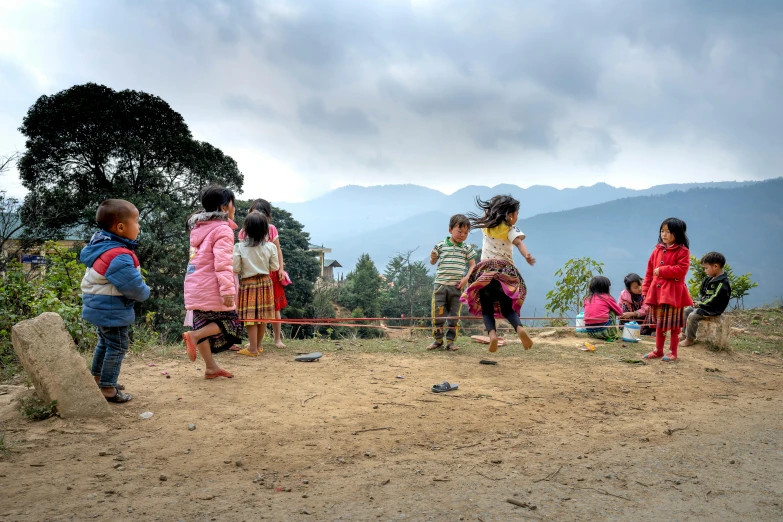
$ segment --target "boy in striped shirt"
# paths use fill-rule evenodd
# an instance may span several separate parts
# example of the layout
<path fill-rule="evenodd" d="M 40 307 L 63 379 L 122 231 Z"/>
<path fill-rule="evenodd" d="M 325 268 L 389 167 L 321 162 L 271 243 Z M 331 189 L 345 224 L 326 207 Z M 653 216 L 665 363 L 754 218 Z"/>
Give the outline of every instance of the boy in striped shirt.
<path fill-rule="evenodd" d="M 470 230 L 470 223 L 466 215 L 458 214 L 451 217 L 449 225 L 449 232 L 450 236 L 436 244 L 431 253 L 430 260 L 431 264 L 438 264 L 434 284 L 434 290 L 432 300 L 433 342 L 427 349 L 432 350 L 443 347 L 444 331 L 445 325 L 446 349 L 450 351 L 457 351 L 455 344 L 458 326 L 458 319 L 444 319 L 448 317 L 459 317 L 461 306 L 460 300 L 461 292 L 475 266 L 477 254 L 472 246 L 464 243 Z"/>

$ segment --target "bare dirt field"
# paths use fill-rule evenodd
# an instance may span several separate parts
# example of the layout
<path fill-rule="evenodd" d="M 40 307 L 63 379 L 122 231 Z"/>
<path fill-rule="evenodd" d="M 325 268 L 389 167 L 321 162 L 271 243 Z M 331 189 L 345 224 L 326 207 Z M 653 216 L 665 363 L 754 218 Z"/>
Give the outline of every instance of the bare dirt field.
<path fill-rule="evenodd" d="M 13 399 L 28 391 L 22 386 L 0 386 L 0 428 L 9 449 L 0 460 L 0 519 L 11 521 L 78 520 L 162 520 L 167 521 L 312 520 L 779 520 L 783 519 L 783 360 L 780 355 L 748 352 L 714 353 L 700 346 L 682 349 L 680 362 L 636 365 L 621 361 L 647 353 L 653 344 L 598 344 L 595 353 L 578 351 L 585 339 L 552 336 L 541 340 L 528 353 L 512 342 L 491 356 L 483 346 L 461 339 L 458 353 L 425 352 L 426 339 L 340 342 L 291 342 L 286 350 L 269 349 L 257 360 L 225 352 L 218 359 L 236 378 L 204 381 L 200 361 L 191 364 L 183 355 L 128 357 L 120 377 L 135 400 L 115 407 L 117 416 L 107 424 L 59 419 L 31 422 L 20 416 Z M 325 353 L 320 363 L 294 363 L 295 353 L 317 350 Z M 444 380 L 459 383 L 458 391 L 434 395 L 430 386 Z M 496 366 L 478 364 L 483 357 L 499 361 Z M 148 421 L 138 418 L 146 410 L 155 413 Z"/>

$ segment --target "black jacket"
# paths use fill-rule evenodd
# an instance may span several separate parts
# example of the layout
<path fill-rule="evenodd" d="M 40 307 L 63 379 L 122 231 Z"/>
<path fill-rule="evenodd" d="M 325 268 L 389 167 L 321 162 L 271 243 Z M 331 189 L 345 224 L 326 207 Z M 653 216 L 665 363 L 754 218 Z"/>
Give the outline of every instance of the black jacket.
<path fill-rule="evenodd" d="M 731 289 L 728 277 L 724 273 L 713 278 L 708 278 L 704 280 L 701 286 L 699 297 L 694 305 L 703 311 L 703 315 L 710 316 L 717 316 L 722 314 L 728 306 L 731 296 Z"/>

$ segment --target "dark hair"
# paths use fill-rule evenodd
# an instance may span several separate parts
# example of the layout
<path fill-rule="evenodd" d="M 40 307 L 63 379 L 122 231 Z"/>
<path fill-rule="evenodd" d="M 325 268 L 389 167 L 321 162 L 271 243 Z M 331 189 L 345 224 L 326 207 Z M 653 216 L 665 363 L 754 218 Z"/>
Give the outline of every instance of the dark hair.
<path fill-rule="evenodd" d="M 677 218 L 672 217 L 664 220 L 659 227 L 659 234 L 658 243 L 664 243 L 660 235 L 660 230 L 665 224 L 668 229 L 675 237 L 675 244 L 682 245 L 689 249 L 689 240 L 687 234 L 686 235 L 687 226 L 685 222 Z"/>
<path fill-rule="evenodd" d="M 643 283 L 643 279 L 639 275 L 635 273 L 629 273 L 624 279 L 624 283 L 626 290 L 630 291 L 632 283 L 637 283 L 641 285 Z"/>
<path fill-rule="evenodd" d="M 234 193 L 230 189 L 215 185 L 211 185 L 204 189 L 201 195 L 201 201 L 203 209 L 208 212 L 216 212 L 220 211 L 221 207 L 232 203 L 236 205 Z"/>
<path fill-rule="evenodd" d="M 594 276 L 590 281 L 588 286 L 588 290 L 587 299 L 592 300 L 593 296 L 603 294 L 609 294 L 610 290 L 611 282 L 607 277 L 603 276 Z"/>
<path fill-rule="evenodd" d="M 131 217 L 137 209 L 133 204 L 125 200 L 119 199 L 107 199 L 100 203 L 96 213 L 96 221 L 98 225 L 102 230 L 109 231 L 116 225 L 125 221 Z"/>
<path fill-rule="evenodd" d="M 484 228 L 490 229 L 506 222 L 507 215 L 519 211 L 519 201 L 508 195 L 496 195 L 488 201 L 481 200 L 480 197 L 476 197 L 476 205 L 483 211 L 483 215 L 479 216 L 473 212 L 468 214 L 472 229 Z"/>
<path fill-rule="evenodd" d="M 717 264 L 722 268 L 725 266 L 726 262 L 725 256 L 722 254 L 714 251 L 706 253 L 701 259 L 701 263 L 710 265 Z"/>
<path fill-rule="evenodd" d="M 451 217 L 449 224 L 449 229 L 460 228 L 466 226 L 469 230 L 471 226 L 469 219 L 465 215 L 461 214 L 456 214 Z"/>
<path fill-rule="evenodd" d="M 251 205 L 248 212 L 250 213 L 254 211 L 261 212 L 266 216 L 268 220 L 271 220 L 272 215 L 271 206 L 267 200 L 258 198 Z"/>
<path fill-rule="evenodd" d="M 254 247 L 264 243 L 266 241 L 269 231 L 269 224 L 266 216 L 260 212 L 250 212 L 245 219 L 243 227 L 245 233 L 245 241 L 247 246 Z"/>

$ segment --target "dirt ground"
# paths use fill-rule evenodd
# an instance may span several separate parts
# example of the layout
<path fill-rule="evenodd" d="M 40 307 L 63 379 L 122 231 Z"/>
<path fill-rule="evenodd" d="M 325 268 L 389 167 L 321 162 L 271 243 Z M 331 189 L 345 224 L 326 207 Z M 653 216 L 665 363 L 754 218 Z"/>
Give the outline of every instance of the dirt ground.
<path fill-rule="evenodd" d="M 779 354 L 714 353 L 701 346 L 682 349 L 680 362 L 633 365 L 621 361 L 648 352 L 652 343 L 598 345 L 592 354 L 577 350 L 585 341 L 570 336 L 541 339 L 529 353 L 511 343 L 490 357 L 485 347 L 461 339 L 458 353 L 425 352 L 426 341 L 291 342 L 286 350 L 269 349 L 257 360 L 225 352 L 218 359 L 236 378 L 204 381 L 200 361 L 191 364 L 184 356 L 130 356 L 123 365 L 122 380 L 135 399 L 126 405 L 115 405 L 116 417 L 106 424 L 55 418 L 34 423 L 21 417 L 12 402 L 27 389 L 21 386 L 0 386 L 0 428 L 10 449 L 0 461 L 0 519 L 11 521 L 76 520 L 161 520 L 165 521 L 316 520 L 783 520 L 783 361 Z M 316 350 L 325 352 L 320 363 L 294 363 L 294 353 Z M 434 395 L 430 386 L 444 380 L 460 384 L 457 391 Z M 495 366 L 478 364 L 483 357 L 499 361 Z M 139 419 L 140 412 L 154 412 L 149 420 Z"/>

